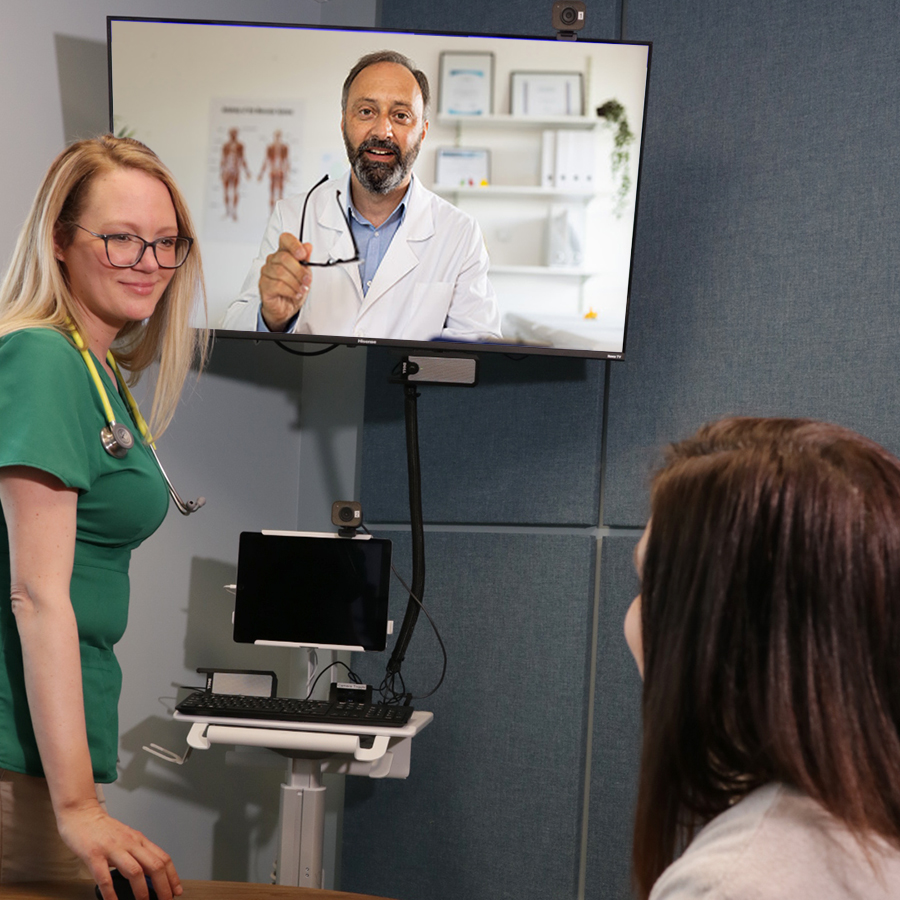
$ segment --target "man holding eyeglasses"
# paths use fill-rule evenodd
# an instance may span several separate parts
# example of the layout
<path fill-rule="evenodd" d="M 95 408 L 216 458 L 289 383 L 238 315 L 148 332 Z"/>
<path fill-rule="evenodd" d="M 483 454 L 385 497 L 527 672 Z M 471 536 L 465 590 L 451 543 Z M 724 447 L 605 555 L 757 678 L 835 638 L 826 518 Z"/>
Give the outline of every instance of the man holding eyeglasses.
<path fill-rule="evenodd" d="M 278 202 L 240 297 L 227 310 L 221 326 L 227 329 L 419 340 L 499 341 L 500 317 L 493 289 L 487 277 L 489 262 L 481 231 L 474 219 L 425 188 L 411 172 L 428 127 L 429 84 L 425 75 L 400 53 L 381 51 L 361 58 L 345 79 L 342 96 L 342 133 L 351 169 L 347 177 L 333 182 L 323 179 L 306 194 Z"/>

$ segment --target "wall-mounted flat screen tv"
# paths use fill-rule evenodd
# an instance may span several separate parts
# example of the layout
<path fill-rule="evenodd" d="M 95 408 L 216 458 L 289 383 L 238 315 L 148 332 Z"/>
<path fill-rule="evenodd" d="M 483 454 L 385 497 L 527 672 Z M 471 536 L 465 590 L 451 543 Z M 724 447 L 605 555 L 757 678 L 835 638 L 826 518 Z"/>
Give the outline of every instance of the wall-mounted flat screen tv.
<path fill-rule="evenodd" d="M 306 26 L 109 17 L 111 129 L 149 144 L 170 167 L 186 196 L 197 226 L 207 282 L 209 323 L 220 336 L 351 344 L 384 344 L 412 350 L 468 350 L 622 358 L 625 348 L 651 48 L 647 43 L 426 33 Z M 277 317 L 260 299 L 260 269 L 286 233 L 309 246 L 309 289 L 286 297 Z M 426 78 L 431 99 L 425 109 L 421 79 L 409 90 L 390 61 L 366 68 L 352 81 L 341 108 L 344 81 L 360 57 L 384 49 L 405 55 Z M 400 205 L 383 215 L 401 187 Z"/>

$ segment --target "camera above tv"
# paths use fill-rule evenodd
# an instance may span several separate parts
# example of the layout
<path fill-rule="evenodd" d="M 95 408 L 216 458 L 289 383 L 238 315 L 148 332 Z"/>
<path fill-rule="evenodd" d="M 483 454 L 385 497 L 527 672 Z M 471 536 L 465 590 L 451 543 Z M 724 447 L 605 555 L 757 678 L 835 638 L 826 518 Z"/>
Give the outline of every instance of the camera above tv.
<path fill-rule="evenodd" d="M 455 34 L 109 17 L 111 129 L 149 144 L 172 170 L 191 207 L 204 260 L 210 324 L 220 336 L 319 343 L 376 344 L 414 350 L 557 354 L 602 358 L 624 357 L 650 58 L 650 44 Z M 304 265 L 274 279 L 265 259 L 280 249 Z M 413 68 L 400 66 L 392 55 L 361 69 L 342 89 L 359 59 L 379 50 L 403 55 Z M 291 282 L 295 271 L 309 274 L 302 283 Z"/>

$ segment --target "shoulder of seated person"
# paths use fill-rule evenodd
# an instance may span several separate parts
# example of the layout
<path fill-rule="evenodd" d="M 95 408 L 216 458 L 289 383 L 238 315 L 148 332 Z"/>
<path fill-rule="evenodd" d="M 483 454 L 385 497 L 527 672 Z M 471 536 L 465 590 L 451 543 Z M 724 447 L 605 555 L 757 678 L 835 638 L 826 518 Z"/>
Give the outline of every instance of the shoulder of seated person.
<path fill-rule="evenodd" d="M 874 845 L 876 870 L 867 861 L 858 843 L 845 827 L 814 800 L 783 784 L 769 784 L 755 791 L 707 824 L 685 851 L 661 876 L 651 894 L 651 900 L 694 900 L 780 900 L 787 897 L 798 900 L 843 900 L 846 896 L 869 900 L 900 896 L 900 853 L 878 840 Z"/>

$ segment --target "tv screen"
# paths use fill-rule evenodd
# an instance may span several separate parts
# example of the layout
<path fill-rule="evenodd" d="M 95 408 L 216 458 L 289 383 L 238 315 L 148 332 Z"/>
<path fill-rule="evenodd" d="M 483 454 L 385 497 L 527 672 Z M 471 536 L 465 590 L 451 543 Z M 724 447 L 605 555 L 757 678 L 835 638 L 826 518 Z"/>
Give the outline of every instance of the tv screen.
<path fill-rule="evenodd" d="M 189 203 L 197 228 L 207 284 L 209 323 L 220 335 L 309 342 L 382 344 L 418 350 L 469 350 L 620 358 L 624 357 L 650 56 L 649 43 L 556 40 L 555 34 L 532 38 L 110 17 L 108 24 L 112 131 L 145 141 L 172 170 Z M 381 49 L 404 53 L 427 78 L 431 101 L 410 141 L 390 143 L 399 129 L 371 147 L 353 115 L 368 93 L 383 106 L 384 82 L 361 77 L 386 71 L 371 66 L 352 82 L 347 116 L 342 116 L 342 85 L 359 58 Z M 260 267 L 285 234 L 310 245 L 311 281 L 299 310 L 272 334 L 259 299 Z M 349 216 L 367 217 L 362 202 L 348 210 L 348 197 L 380 201 L 377 186 L 365 182 L 366 173 L 402 163 L 411 167 L 411 182 L 395 217 L 358 227 Z M 354 151 L 362 171 L 347 160 Z M 375 159 L 368 171 L 359 157 Z M 368 241 L 359 252 L 356 234 Z"/>

